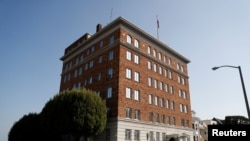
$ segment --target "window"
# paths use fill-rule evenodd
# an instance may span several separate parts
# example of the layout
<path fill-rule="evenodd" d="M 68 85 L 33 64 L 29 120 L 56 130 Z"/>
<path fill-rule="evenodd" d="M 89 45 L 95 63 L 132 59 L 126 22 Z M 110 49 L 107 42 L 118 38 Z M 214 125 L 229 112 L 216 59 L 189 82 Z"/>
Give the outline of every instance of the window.
<path fill-rule="evenodd" d="M 141 110 L 137 109 L 135 111 L 135 119 L 140 120 L 140 111 Z"/>
<path fill-rule="evenodd" d="M 78 82 L 77 84 L 77 88 L 80 89 L 81 87 L 81 82 Z"/>
<path fill-rule="evenodd" d="M 114 42 L 114 35 L 112 35 L 109 40 L 109 44 L 115 43 Z"/>
<path fill-rule="evenodd" d="M 172 119 L 173 123 L 171 124 L 176 125 L 176 118 L 174 116 Z"/>
<path fill-rule="evenodd" d="M 163 75 L 162 74 L 162 68 L 163 67 L 159 66 L 159 74 Z"/>
<path fill-rule="evenodd" d="M 94 64 L 94 61 L 92 59 L 89 63 L 89 68 L 92 68 Z"/>
<path fill-rule="evenodd" d="M 132 93 L 132 89 L 127 87 L 126 90 L 126 98 L 131 98 Z"/>
<path fill-rule="evenodd" d="M 114 54 L 113 50 L 109 52 L 109 60 L 113 60 Z"/>
<path fill-rule="evenodd" d="M 134 140 L 135 140 L 139 141 L 140 139 L 140 131 L 139 130 L 135 130 L 134 133 Z"/>
<path fill-rule="evenodd" d="M 139 101 L 140 99 L 140 91 L 138 90 L 134 90 L 134 100 Z"/>
<path fill-rule="evenodd" d="M 137 48 L 139 48 L 139 42 L 136 38 L 134 41 L 134 46 Z"/>
<path fill-rule="evenodd" d="M 70 80 L 71 74 L 69 72 L 67 79 L 68 77 L 68 82 Z"/>
<path fill-rule="evenodd" d="M 101 40 L 99 44 L 100 47 L 103 47 L 103 40 Z"/>
<path fill-rule="evenodd" d="M 170 105 L 170 104 L 169 100 L 166 100 L 166 108 L 169 109 Z"/>
<path fill-rule="evenodd" d="M 126 53 L 126 59 L 131 61 L 131 57 L 132 59 L 131 54 L 131 53 L 132 52 L 128 51 Z"/>
<path fill-rule="evenodd" d="M 153 122 L 153 112 L 150 112 L 149 115 L 149 121 Z"/>
<path fill-rule="evenodd" d="M 101 73 L 99 73 L 98 76 L 97 80 L 100 81 L 102 77 Z"/>
<path fill-rule="evenodd" d="M 84 69 L 85 70 L 89 69 L 88 68 L 88 63 L 86 63 Z"/>
<path fill-rule="evenodd" d="M 164 133 L 162 133 L 162 141 L 167 141 L 166 138 L 166 134 Z"/>
<path fill-rule="evenodd" d="M 158 80 L 154 80 L 154 87 L 157 88 L 158 88 Z"/>
<path fill-rule="evenodd" d="M 175 110 L 175 102 L 173 101 L 171 101 L 171 109 L 174 110 Z"/>
<path fill-rule="evenodd" d="M 182 77 L 181 80 L 183 85 L 185 85 L 185 78 Z"/>
<path fill-rule="evenodd" d="M 100 57 L 99 55 L 98 62 L 98 63 L 102 63 L 102 59 L 103 60 L 101 55 Z"/>
<path fill-rule="evenodd" d="M 170 126 L 171 122 L 171 117 L 169 115 L 167 118 L 167 124 L 169 124 Z"/>
<path fill-rule="evenodd" d="M 179 76 L 177 77 L 178 83 L 181 83 L 181 76 L 177 75 Z"/>
<path fill-rule="evenodd" d="M 160 90 L 163 90 L 163 82 L 160 82 L 159 85 Z"/>
<path fill-rule="evenodd" d="M 153 66 L 154 72 L 157 72 L 157 65 L 155 63 Z"/>
<path fill-rule="evenodd" d="M 182 97 L 182 91 L 183 90 L 179 89 L 179 97 Z"/>
<path fill-rule="evenodd" d="M 80 61 L 83 61 L 84 57 L 83 53 L 80 57 Z"/>
<path fill-rule="evenodd" d="M 171 65 L 172 63 L 171 58 L 168 58 L 168 64 Z"/>
<path fill-rule="evenodd" d="M 148 86 L 152 86 L 152 78 L 150 77 L 148 77 Z"/>
<path fill-rule="evenodd" d="M 155 105 L 158 106 L 158 96 L 155 96 Z"/>
<path fill-rule="evenodd" d="M 154 135 L 153 131 L 150 131 L 150 137 L 149 141 L 154 141 Z"/>
<path fill-rule="evenodd" d="M 178 71 L 179 69 L 180 71 L 180 66 L 178 62 L 176 67 Z"/>
<path fill-rule="evenodd" d="M 149 104 L 152 104 L 153 102 L 153 98 L 152 100 L 153 97 L 151 93 L 149 96 Z"/>
<path fill-rule="evenodd" d="M 82 73 L 82 67 L 80 67 L 78 73 L 79 77 Z"/>
<path fill-rule="evenodd" d="M 185 126 L 188 127 L 189 127 L 189 120 L 185 120 Z M 206 131 L 204 131 L 205 136 L 206 135 Z"/>
<path fill-rule="evenodd" d="M 173 72 L 169 71 L 169 79 L 172 79 L 172 73 Z"/>
<path fill-rule="evenodd" d="M 152 62 L 148 61 L 148 69 L 151 70 L 151 63 Z"/>
<path fill-rule="evenodd" d="M 134 55 L 134 63 L 139 64 L 139 56 L 138 55 Z"/>
<path fill-rule="evenodd" d="M 107 92 L 107 98 L 111 98 L 112 96 L 112 87 L 108 87 Z"/>
<path fill-rule="evenodd" d="M 180 112 L 183 112 L 183 106 L 184 105 L 180 104 Z"/>
<path fill-rule="evenodd" d="M 173 86 L 170 86 L 170 93 L 173 94 L 174 94 L 174 90 Z"/>
<path fill-rule="evenodd" d="M 166 120 L 165 122 L 166 118 L 165 120 L 165 115 L 163 113 L 162 118 L 162 123 L 165 124 Z"/>
<path fill-rule="evenodd" d="M 165 91 L 168 92 L 168 84 L 165 84 Z"/>
<path fill-rule="evenodd" d="M 126 109 L 126 118 L 131 118 L 132 113 L 132 109 L 128 107 Z"/>
<path fill-rule="evenodd" d="M 95 47 L 93 47 L 95 46 L 91 47 L 91 52 L 92 54 L 95 50 Z"/>
<path fill-rule="evenodd" d="M 182 96 L 185 100 L 186 98 L 186 92 L 184 91 L 182 91 Z"/>
<path fill-rule="evenodd" d="M 113 68 L 109 68 L 108 71 L 108 77 L 109 79 L 113 77 Z"/>
<path fill-rule="evenodd" d="M 127 68 L 126 71 L 126 78 L 131 79 L 131 74 L 132 70 Z"/>
<path fill-rule="evenodd" d="M 77 68 L 74 72 L 74 77 L 77 77 L 78 72 Z"/>
<path fill-rule="evenodd" d="M 153 52 L 153 56 L 156 57 L 156 50 L 154 48 Z"/>
<path fill-rule="evenodd" d="M 64 79 L 64 83 L 67 82 L 67 76 L 65 74 Z"/>
<path fill-rule="evenodd" d="M 158 59 L 161 60 L 162 60 L 162 56 L 160 52 L 158 54 Z"/>
<path fill-rule="evenodd" d="M 156 141 L 160 141 L 160 133 L 158 132 L 156 132 Z"/>
<path fill-rule="evenodd" d="M 148 46 L 147 51 L 147 52 L 150 56 L 151 52 L 151 48 L 152 47 Z"/>
<path fill-rule="evenodd" d="M 87 55 L 91 54 L 90 53 L 89 48 L 87 51 Z"/>
<path fill-rule="evenodd" d="M 160 98 L 160 106 L 163 107 L 164 107 L 164 102 L 165 104 L 164 98 Z"/>
<path fill-rule="evenodd" d="M 87 84 L 87 79 L 85 79 L 83 83 L 85 87 Z"/>
<path fill-rule="evenodd" d="M 88 83 L 91 84 L 92 84 L 93 80 L 92 77 L 90 77 Z"/>
<path fill-rule="evenodd" d="M 134 72 L 134 81 L 139 82 L 140 78 L 140 73 L 138 72 Z"/>
<path fill-rule="evenodd" d="M 79 60 L 79 57 L 76 57 L 75 63 L 76 62 L 75 64 L 78 64 Z"/>
<path fill-rule="evenodd" d="M 181 66 L 181 71 L 184 72 L 184 68 L 185 67 Z"/>
<path fill-rule="evenodd" d="M 129 35 L 127 35 L 127 43 L 131 44 L 132 40 L 131 36 Z"/>
<path fill-rule="evenodd" d="M 156 122 L 158 122 L 159 124 L 160 120 L 159 113 L 157 113 L 156 116 Z"/>
<path fill-rule="evenodd" d="M 188 113 L 188 106 L 186 105 L 184 105 L 184 113 Z"/>
<path fill-rule="evenodd" d="M 125 140 L 131 140 L 131 129 L 126 129 L 125 132 Z"/>

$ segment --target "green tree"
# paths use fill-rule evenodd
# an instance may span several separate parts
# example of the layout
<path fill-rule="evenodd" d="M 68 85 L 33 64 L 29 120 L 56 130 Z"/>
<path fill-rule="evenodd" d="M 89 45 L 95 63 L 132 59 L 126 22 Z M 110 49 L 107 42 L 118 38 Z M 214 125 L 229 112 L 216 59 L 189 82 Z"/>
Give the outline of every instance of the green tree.
<path fill-rule="evenodd" d="M 35 141 L 33 140 L 39 141 L 41 138 L 40 122 L 40 115 L 35 113 L 31 113 L 27 115 L 25 115 L 20 119 L 16 122 L 14 123 L 9 132 L 8 136 L 8 140 L 11 141 Z"/>
<path fill-rule="evenodd" d="M 97 134 L 103 131 L 106 125 L 106 121 L 107 119 L 106 114 L 107 110 L 105 101 L 100 98 L 95 92 L 85 89 L 74 89 L 72 90 L 63 92 L 56 95 L 51 99 L 47 102 L 41 113 L 41 120 L 43 128 L 48 132 L 46 134 L 50 136 L 53 135 L 54 139 L 52 140 L 59 140 L 63 136 L 68 135 L 72 135 L 77 141 L 82 135 L 86 140 L 86 138 Z"/>

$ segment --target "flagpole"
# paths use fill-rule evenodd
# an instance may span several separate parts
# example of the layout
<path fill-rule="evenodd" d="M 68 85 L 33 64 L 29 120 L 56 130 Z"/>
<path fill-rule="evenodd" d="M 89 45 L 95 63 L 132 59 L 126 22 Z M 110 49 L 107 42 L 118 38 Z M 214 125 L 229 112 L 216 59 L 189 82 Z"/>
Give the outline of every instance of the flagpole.
<path fill-rule="evenodd" d="M 157 20 L 157 38 L 159 41 L 159 23 L 158 16 L 156 16 Z"/>

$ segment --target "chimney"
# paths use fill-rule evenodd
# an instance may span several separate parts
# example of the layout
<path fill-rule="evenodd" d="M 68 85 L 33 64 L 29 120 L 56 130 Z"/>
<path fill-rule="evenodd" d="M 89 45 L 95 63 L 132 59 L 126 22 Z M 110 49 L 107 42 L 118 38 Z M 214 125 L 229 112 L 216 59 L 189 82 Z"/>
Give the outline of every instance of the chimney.
<path fill-rule="evenodd" d="M 102 29 L 102 25 L 101 24 L 97 24 L 96 28 L 96 32 L 98 32 Z"/>

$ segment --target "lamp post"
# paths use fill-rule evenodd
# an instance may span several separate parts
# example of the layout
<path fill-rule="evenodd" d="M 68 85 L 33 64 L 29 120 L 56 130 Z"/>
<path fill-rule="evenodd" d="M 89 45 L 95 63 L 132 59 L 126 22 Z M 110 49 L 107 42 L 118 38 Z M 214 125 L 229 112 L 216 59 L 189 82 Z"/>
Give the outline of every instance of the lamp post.
<path fill-rule="evenodd" d="M 214 67 L 213 66 L 212 70 L 216 70 L 222 67 L 224 67 L 237 68 L 239 71 L 240 76 L 241 80 L 241 82 L 243 90 L 244 97 L 247 111 L 248 115 L 248 119 L 250 119 L 250 113 L 248 101 L 246 92 L 244 83 L 242 74 L 241 69 L 241 67 L 239 66 L 234 66 L 226 65 L 222 65 L 224 66 Z"/>

